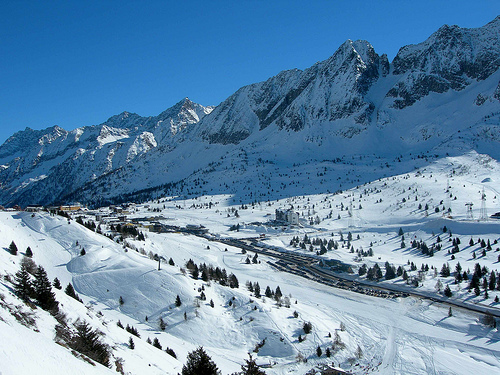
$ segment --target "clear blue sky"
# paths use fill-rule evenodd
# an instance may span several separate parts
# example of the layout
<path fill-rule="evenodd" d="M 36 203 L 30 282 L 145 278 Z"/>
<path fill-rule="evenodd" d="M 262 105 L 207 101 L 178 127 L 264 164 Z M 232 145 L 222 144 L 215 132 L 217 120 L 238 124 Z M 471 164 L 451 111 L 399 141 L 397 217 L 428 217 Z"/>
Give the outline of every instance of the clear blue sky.
<path fill-rule="evenodd" d="M 454 24 L 464 27 L 480 27 L 500 15 L 500 1 L 471 0 L 369 1 L 270 0 L 156 1 L 87 1 L 48 1 L 0 0 L 0 144 L 16 131 L 29 127 L 39 129 L 55 125 L 70 130 L 80 126 L 99 124 L 111 116 L 126 110 L 143 116 L 156 115 L 185 97 L 204 105 L 217 105 L 243 85 L 265 80 L 283 70 L 295 68 L 304 69 L 331 56 L 346 39 L 367 39 L 379 54 L 387 53 L 391 61 L 401 46 L 421 42 L 444 24 Z"/>

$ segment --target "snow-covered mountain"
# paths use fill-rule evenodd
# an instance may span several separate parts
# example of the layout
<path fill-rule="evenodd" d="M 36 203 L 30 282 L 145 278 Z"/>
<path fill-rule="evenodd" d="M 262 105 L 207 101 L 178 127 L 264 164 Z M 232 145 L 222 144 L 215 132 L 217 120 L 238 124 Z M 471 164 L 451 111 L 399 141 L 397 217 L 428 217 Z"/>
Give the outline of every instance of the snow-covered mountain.
<path fill-rule="evenodd" d="M 305 70 L 284 71 L 266 81 L 243 87 L 214 109 L 193 103 L 186 99 L 156 117 L 145 118 L 125 112 L 98 126 L 84 127 L 68 132 L 58 127 L 37 131 L 29 129 L 15 134 L 0 147 L 0 203 L 5 205 L 42 203 L 75 200 L 96 204 L 167 193 L 196 194 L 208 189 L 231 193 L 231 186 L 243 186 L 271 199 L 273 195 L 256 176 L 274 173 L 292 177 L 298 164 L 307 165 L 307 169 L 329 168 L 341 162 L 346 168 L 352 157 L 373 161 L 376 154 L 377 165 L 390 165 L 394 159 L 407 160 L 406 169 L 413 170 L 416 160 L 432 155 L 459 154 L 473 150 L 498 158 L 500 131 L 500 16 L 481 28 L 467 29 L 456 26 L 444 26 L 422 43 L 403 47 L 391 63 L 366 41 L 347 41 L 328 59 Z M 323 192 L 353 186 L 364 177 L 353 178 L 351 184 L 339 181 L 346 171 L 340 167 L 341 172 L 328 175 Z M 303 192 L 317 187 L 317 180 L 299 178 Z M 380 178 L 387 174 L 386 168 L 371 168 L 369 178 Z"/>
<path fill-rule="evenodd" d="M 212 107 L 204 107 L 186 98 L 156 117 L 142 117 L 133 113 L 124 112 L 109 119 L 101 125 L 81 127 L 69 132 L 57 126 L 40 131 L 36 131 L 28 128 L 11 136 L 0 148 L 2 203 L 9 204 L 16 202 L 23 204 L 31 204 L 55 202 L 68 193 L 108 173 L 118 170 L 149 153 L 153 148 L 163 152 L 174 146 L 179 133 L 196 123 L 207 114 L 211 112 Z"/>

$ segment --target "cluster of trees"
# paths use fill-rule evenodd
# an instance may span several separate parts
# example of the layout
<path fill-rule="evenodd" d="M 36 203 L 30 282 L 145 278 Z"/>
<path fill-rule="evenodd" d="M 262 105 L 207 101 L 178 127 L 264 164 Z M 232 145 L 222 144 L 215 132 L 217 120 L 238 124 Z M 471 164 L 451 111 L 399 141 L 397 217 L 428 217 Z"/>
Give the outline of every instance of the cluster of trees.
<path fill-rule="evenodd" d="M 111 366 L 110 365 L 111 348 L 100 339 L 105 335 L 96 329 L 92 329 L 88 322 L 77 320 L 74 325 L 75 332 L 67 331 L 66 333 L 69 339 L 65 343 L 71 348 L 93 360 L 107 367 Z"/>
<path fill-rule="evenodd" d="M 68 324 L 65 317 L 65 314 L 60 311 L 58 302 L 52 289 L 53 285 L 56 289 L 61 289 L 60 281 L 55 278 L 52 286 L 45 270 L 41 265 L 37 266 L 31 258 L 25 256 L 21 262 L 19 271 L 14 275 L 13 286 L 16 295 L 25 302 L 30 302 L 49 312 L 57 319 L 58 323 L 56 326 L 56 340 L 65 344 L 74 350 L 106 366 L 110 365 L 109 361 L 111 350 L 107 345 L 101 342 L 100 338 L 103 334 L 97 330 L 93 330 L 87 322 L 78 320 L 74 323 L 72 329 Z M 68 284 L 65 293 L 80 301 L 71 284 Z"/>
<path fill-rule="evenodd" d="M 318 247 L 317 253 L 321 255 L 326 253 L 327 251 L 334 250 L 338 249 L 338 243 L 332 239 L 325 239 L 315 238 L 311 240 L 306 233 L 301 241 L 298 236 L 294 236 L 290 241 L 290 246 L 296 247 L 300 247 L 302 249 L 307 249 L 307 245 L 309 245 L 309 251 L 315 251 Z"/>
<path fill-rule="evenodd" d="M 480 295 L 480 288 L 483 288 L 485 298 L 488 298 L 488 290 L 500 290 L 500 277 L 492 270 L 490 273 L 486 266 L 481 267 L 479 263 L 476 263 L 474 269 L 469 285 L 468 290 L 474 290 L 475 295 L 478 296 Z M 468 275 L 464 272 L 464 273 L 463 280 L 468 280 L 464 276 Z"/>
<path fill-rule="evenodd" d="M 251 263 L 255 264 L 259 263 L 258 257 L 258 253 L 255 253 L 251 260 L 250 261 L 250 257 L 248 255 L 245 261 L 246 264 L 251 264 Z"/>
<path fill-rule="evenodd" d="M 129 225 L 125 225 L 117 224 L 115 227 L 112 223 L 110 227 L 111 230 L 121 234 L 124 237 L 132 237 L 136 239 L 141 241 L 145 241 L 145 237 L 143 233 L 142 232 L 137 230 L 137 228 L 133 225 L 127 224 Z"/>
<path fill-rule="evenodd" d="M 193 260 L 189 259 L 186 263 L 186 267 L 189 271 L 194 279 L 197 279 L 201 277 L 202 280 L 206 282 L 213 280 L 224 286 L 228 286 L 232 288 L 239 288 L 239 282 L 236 276 L 232 273 L 228 276 L 227 272 L 224 268 L 216 267 L 203 263 L 199 265 L 195 264 Z"/>
<path fill-rule="evenodd" d="M 26 302 L 32 302 L 34 303 L 43 309 L 50 312 L 54 315 L 59 311 L 58 303 L 52 290 L 52 285 L 43 266 L 36 266 L 33 260 L 27 257 L 24 257 L 20 264 L 20 268 L 15 274 L 13 283 L 14 291 L 19 298 Z"/>
<path fill-rule="evenodd" d="M 422 254 L 427 255 L 431 257 L 433 256 L 435 252 L 441 250 L 442 246 L 442 245 L 438 243 L 434 244 L 429 248 L 425 242 L 423 241 L 417 241 L 415 240 L 411 242 L 411 247 L 414 248 L 421 250 Z M 439 240 L 439 235 L 438 238 Z"/>
<path fill-rule="evenodd" d="M 264 293 L 264 296 L 275 300 L 279 303 L 281 303 L 283 297 L 283 293 L 278 285 L 275 290 L 274 290 L 268 286 L 267 286 Z M 246 285 L 246 286 L 249 291 L 253 293 L 256 298 L 260 298 L 262 296 L 261 292 L 261 288 L 258 282 L 253 283 L 247 280 Z M 290 303 L 288 297 L 285 297 L 285 304 L 289 307 Z"/>
<path fill-rule="evenodd" d="M 100 233 L 98 234 L 102 233 L 101 230 L 100 226 L 98 227 L 93 220 L 90 220 L 86 222 L 84 222 L 82 217 L 80 215 L 76 220 L 77 223 L 84 226 L 88 229 L 95 232 Z"/>
<path fill-rule="evenodd" d="M 186 362 L 183 366 L 181 373 L 181 375 L 221 375 L 220 371 L 215 363 L 202 347 L 200 347 L 189 353 Z M 265 375 L 265 372 L 261 370 L 250 353 L 249 357 L 241 367 L 242 371 L 232 374 L 233 375 Z"/>

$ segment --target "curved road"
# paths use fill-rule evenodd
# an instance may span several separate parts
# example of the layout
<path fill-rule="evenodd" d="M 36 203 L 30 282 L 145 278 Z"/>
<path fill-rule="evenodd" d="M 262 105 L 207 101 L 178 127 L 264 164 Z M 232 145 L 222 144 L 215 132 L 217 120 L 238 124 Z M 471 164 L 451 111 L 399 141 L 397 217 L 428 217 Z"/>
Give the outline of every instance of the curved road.
<path fill-rule="evenodd" d="M 321 258 L 314 255 L 308 255 L 270 248 L 264 247 L 258 244 L 258 239 L 254 238 L 241 240 L 235 239 L 218 239 L 208 238 L 214 241 L 219 242 L 248 251 L 276 258 L 276 262 L 268 262 L 273 266 L 282 271 L 291 273 L 334 287 L 351 290 L 355 292 L 387 298 L 414 296 L 479 313 L 490 314 L 495 317 L 500 318 L 500 309 L 486 306 L 471 304 L 461 301 L 456 300 L 430 292 L 416 290 L 405 286 L 390 284 L 372 282 L 363 280 L 356 280 L 352 277 L 347 276 L 327 270 L 319 266 L 318 263 Z"/>

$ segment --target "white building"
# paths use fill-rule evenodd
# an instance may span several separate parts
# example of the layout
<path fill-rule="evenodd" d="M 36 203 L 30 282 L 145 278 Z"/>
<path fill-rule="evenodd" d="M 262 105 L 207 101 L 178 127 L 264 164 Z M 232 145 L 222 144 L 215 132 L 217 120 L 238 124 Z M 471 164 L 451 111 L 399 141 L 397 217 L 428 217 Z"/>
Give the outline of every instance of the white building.
<path fill-rule="evenodd" d="M 294 211 L 290 209 L 286 210 L 276 209 L 275 213 L 276 215 L 276 221 L 281 222 L 292 225 L 299 225 L 299 213 Z"/>

